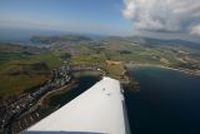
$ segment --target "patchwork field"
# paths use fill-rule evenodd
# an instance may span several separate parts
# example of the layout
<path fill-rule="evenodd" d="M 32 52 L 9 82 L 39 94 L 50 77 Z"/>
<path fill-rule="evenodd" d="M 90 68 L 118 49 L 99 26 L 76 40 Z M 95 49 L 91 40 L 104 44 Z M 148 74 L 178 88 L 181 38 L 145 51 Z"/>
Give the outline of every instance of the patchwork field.
<path fill-rule="evenodd" d="M 72 37 L 70 34 L 69 39 L 67 36 L 61 37 L 34 37 L 32 40 L 36 43 L 43 44 L 43 47 L 23 46 L 13 44 L 3 43 L 0 44 L 0 91 L 0 98 L 20 94 L 26 91 L 30 91 L 32 88 L 42 84 L 49 80 L 51 76 L 51 72 L 54 68 L 58 67 L 63 64 L 78 65 L 99 65 L 105 68 L 109 76 L 119 79 L 121 78 L 121 75 L 124 70 L 123 65 L 127 63 L 138 64 L 153 64 L 176 68 L 186 69 L 194 71 L 200 71 L 200 49 L 195 45 L 183 45 L 179 43 L 174 43 L 170 44 L 167 42 L 159 43 L 154 40 L 146 40 L 146 42 L 142 41 L 133 40 L 132 38 L 112 37 L 108 37 L 100 41 L 96 41 L 91 39 L 87 37 L 77 36 Z M 112 63 L 116 61 L 120 63 Z"/>

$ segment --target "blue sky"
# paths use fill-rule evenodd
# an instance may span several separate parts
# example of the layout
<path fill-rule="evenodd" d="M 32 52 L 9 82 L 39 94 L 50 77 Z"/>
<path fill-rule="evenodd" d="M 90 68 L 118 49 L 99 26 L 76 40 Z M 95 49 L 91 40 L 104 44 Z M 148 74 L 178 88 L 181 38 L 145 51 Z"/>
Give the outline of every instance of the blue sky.
<path fill-rule="evenodd" d="M 171 0 L 167 1 L 159 0 L 0 0 L 0 29 L 4 29 L 6 28 L 13 29 L 52 30 L 79 33 L 88 33 L 108 35 L 121 35 L 125 36 L 130 35 L 139 35 L 160 38 L 179 38 L 200 41 L 200 0 Z"/>
<path fill-rule="evenodd" d="M 130 34 L 132 28 L 132 24 L 127 20 L 123 17 L 122 13 L 123 5 L 123 0 L 0 0 L 0 27 L 18 28 L 41 29 L 45 29 L 77 32 L 84 33 L 109 34 L 114 35 L 126 35 Z"/>

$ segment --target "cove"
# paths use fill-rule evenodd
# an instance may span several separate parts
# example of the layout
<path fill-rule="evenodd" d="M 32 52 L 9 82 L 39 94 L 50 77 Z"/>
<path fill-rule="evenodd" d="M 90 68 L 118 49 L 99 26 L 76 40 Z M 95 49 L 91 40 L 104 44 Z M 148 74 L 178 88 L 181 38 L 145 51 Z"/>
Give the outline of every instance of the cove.
<path fill-rule="evenodd" d="M 193 76 L 189 75 L 176 71 L 155 67 L 130 67 L 129 70 L 130 75 L 136 79 L 139 82 L 140 90 L 139 92 L 134 92 L 130 90 L 125 90 L 125 95 L 128 114 L 131 130 L 133 134 L 200 134 L 200 77 Z"/>

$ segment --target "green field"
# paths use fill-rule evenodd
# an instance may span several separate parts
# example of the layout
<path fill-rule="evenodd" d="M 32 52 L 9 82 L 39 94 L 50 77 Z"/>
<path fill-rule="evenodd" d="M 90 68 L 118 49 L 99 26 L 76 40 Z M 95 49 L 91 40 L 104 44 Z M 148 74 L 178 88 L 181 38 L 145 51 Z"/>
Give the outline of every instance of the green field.
<path fill-rule="evenodd" d="M 0 44 L 0 98 L 20 94 L 42 84 L 51 78 L 51 70 L 64 64 L 87 65 L 99 65 L 105 68 L 109 76 L 120 79 L 123 68 L 121 65 L 109 65 L 105 62 L 108 60 L 113 61 L 119 61 L 124 64 L 128 63 L 139 64 L 152 64 L 161 65 L 169 67 L 180 68 L 188 69 L 197 71 L 200 70 L 200 50 L 185 46 L 179 45 L 162 45 L 147 43 L 146 44 L 140 43 L 142 44 L 123 38 L 106 38 L 100 42 L 96 43 L 95 41 L 91 42 L 91 39 L 82 37 L 76 37 L 70 36 L 70 40 L 66 37 L 62 38 L 54 37 L 50 37 L 34 38 L 35 43 L 39 41 L 51 43 L 53 44 L 50 49 L 46 48 L 42 48 L 27 46 L 22 46 L 11 44 Z"/>
<path fill-rule="evenodd" d="M 26 53 L 23 49 L 17 48 L 18 51 L 16 53 L 16 48 L 12 48 L 12 49 L 4 51 L 1 47 L 0 52 L 0 57 L 1 55 L 0 62 L 1 63 L 0 70 L 0 98 L 4 97 L 21 94 L 22 93 L 29 90 L 36 86 L 43 84 L 45 82 L 50 79 L 51 75 L 51 70 L 56 67 L 60 66 L 62 64 L 62 60 L 57 56 L 54 54 L 49 52 L 47 53 L 32 54 Z"/>

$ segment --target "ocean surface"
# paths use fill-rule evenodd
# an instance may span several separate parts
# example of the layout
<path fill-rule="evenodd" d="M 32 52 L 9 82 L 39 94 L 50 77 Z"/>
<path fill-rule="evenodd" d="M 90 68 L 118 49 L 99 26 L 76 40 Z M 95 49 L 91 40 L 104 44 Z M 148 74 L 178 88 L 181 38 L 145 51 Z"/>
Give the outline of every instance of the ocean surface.
<path fill-rule="evenodd" d="M 141 67 L 139 68 L 130 68 L 129 70 L 132 76 L 139 82 L 140 90 L 139 92 L 134 92 L 131 90 L 125 90 L 126 105 L 128 113 L 128 117 L 132 134 L 200 134 L 200 77 L 190 76 L 186 74 L 175 71 L 164 69 L 152 67 Z M 84 75 L 78 79 L 79 83 L 78 87 L 74 88 L 68 92 L 57 96 L 54 96 L 51 100 L 50 105 L 55 106 L 60 106 L 64 105 L 88 89 L 98 81 L 99 81 L 99 77 L 92 75 Z"/>
<path fill-rule="evenodd" d="M 60 107 L 64 105 L 72 100 L 85 91 L 91 87 L 97 82 L 100 80 L 97 75 L 93 75 L 87 74 L 88 75 L 84 75 L 77 78 L 78 82 L 78 83 L 77 87 L 73 88 L 69 91 L 68 91 L 65 93 L 58 95 L 52 97 L 49 103 L 50 106 L 54 106 L 54 107 L 58 106 Z"/>
<path fill-rule="evenodd" d="M 200 134 L 200 77 L 190 76 L 186 74 L 171 70 L 164 69 L 153 67 L 138 67 L 134 68 L 130 68 L 129 70 L 132 76 L 139 82 L 140 90 L 139 92 L 133 92 L 127 89 L 125 93 L 129 119 L 131 130 L 133 134 Z"/>

